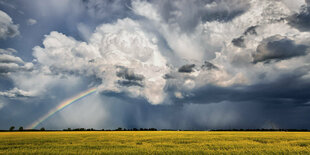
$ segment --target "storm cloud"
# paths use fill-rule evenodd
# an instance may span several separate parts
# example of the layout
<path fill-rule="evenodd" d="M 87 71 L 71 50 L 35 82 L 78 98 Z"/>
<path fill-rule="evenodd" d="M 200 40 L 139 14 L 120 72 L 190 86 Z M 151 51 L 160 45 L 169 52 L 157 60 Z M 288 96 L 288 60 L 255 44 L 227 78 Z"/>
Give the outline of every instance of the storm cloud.
<path fill-rule="evenodd" d="M 301 31 L 310 31 L 310 4 L 307 0 L 307 4 L 302 6 L 300 12 L 295 14 L 288 18 L 290 24 L 295 27 L 299 29 Z"/>
<path fill-rule="evenodd" d="M 194 129 L 205 130 L 213 128 L 271 128 L 274 124 L 280 128 L 310 128 L 309 116 L 310 94 L 310 58 L 308 46 L 310 42 L 309 19 L 309 1 L 299 0 L 294 1 L 282 0 L 275 1 L 265 0 L 219 0 L 167 1 L 121 0 L 111 1 L 89 0 L 71 0 L 42 2 L 37 0 L 23 1 L 15 0 L 0 2 L 0 31 L 0 128 L 6 129 L 12 125 L 26 126 L 52 109 L 64 100 L 91 88 L 96 88 L 96 93 L 84 98 L 45 121 L 40 125 L 50 129 L 75 128 L 81 127 L 90 128 L 137 128 Z"/>
<path fill-rule="evenodd" d="M 218 67 L 211 63 L 207 61 L 205 61 L 203 65 L 200 67 L 203 69 L 209 70 L 216 69 L 214 70 L 220 69 Z"/>
<path fill-rule="evenodd" d="M 117 76 L 122 78 L 124 80 L 120 80 L 117 82 L 121 85 L 126 86 L 138 86 L 143 87 L 143 82 L 142 84 L 144 77 L 143 75 L 135 74 L 133 71 L 133 70 L 123 67 L 119 67 L 120 70 L 116 73 Z"/>
<path fill-rule="evenodd" d="M 233 44 L 238 47 L 245 47 L 246 45 L 244 43 L 244 37 L 242 36 L 238 38 L 234 38 L 232 41 Z"/>
<path fill-rule="evenodd" d="M 294 57 L 306 55 L 306 51 L 308 47 L 309 46 L 303 45 L 299 45 L 294 42 L 294 41 L 279 35 L 275 36 L 272 36 L 263 40 L 261 44 L 257 47 L 256 53 L 253 54 L 253 61 L 254 63 L 261 62 L 268 62 L 272 60 L 280 61 L 281 60 L 289 59 Z"/>
<path fill-rule="evenodd" d="M 194 71 L 195 64 L 186 64 L 188 65 L 181 66 L 178 70 L 179 72 L 184 73 L 190 73 Z"/>
<path fill-rule="evenodd" d="M 244 48 L 246 47 L 245 43 L 245 39 L 247 36 L 248 35 L 257 35 L 256 28 L 259 26 L 251 26 L 245 30 L 243 34 L 244 35 L 239 36 L 241 37 L 235 38 L 232 40 L 233 45 L 238 46 L 236 47 Z"/>

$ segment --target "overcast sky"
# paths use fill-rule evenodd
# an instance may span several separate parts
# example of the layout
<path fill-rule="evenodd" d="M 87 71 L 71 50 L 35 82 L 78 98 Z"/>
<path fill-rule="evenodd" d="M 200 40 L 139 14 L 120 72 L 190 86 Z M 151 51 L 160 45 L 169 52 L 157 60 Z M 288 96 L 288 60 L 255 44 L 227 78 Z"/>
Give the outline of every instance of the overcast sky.
<path fill-rule="evenodd" d="M 310 128 L 310 0 L 176 0 L 172 1 L 162 0 L 112 0 L 0 0 L 0 129 L 7 129 L 11 126 L 27 126 L 50 111 L 63 101 L 91 88 L 98 89 L 95 93 L 69 106 L 43 122 L 38 126 L 50 129 L 76 128 L 80 127 L 101 129 L 128 128 L 189 129 L 205 130 L 209 129 L 246 128 Z"/>

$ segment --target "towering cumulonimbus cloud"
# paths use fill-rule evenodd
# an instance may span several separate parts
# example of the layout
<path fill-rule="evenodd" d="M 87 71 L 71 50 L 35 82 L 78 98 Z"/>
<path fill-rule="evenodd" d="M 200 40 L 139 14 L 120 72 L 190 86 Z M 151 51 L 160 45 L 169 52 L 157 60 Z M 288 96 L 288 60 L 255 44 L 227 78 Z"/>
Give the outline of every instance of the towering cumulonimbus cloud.
<path fill-rule="evenodd" d="M 34 55 L 38 62 L 39 63 L 46 66 L 52 70 L 52 72 L 71 73 L 78 75 L 95 76 L 101 80 L 99 87 L 101 91 L 127 92 L 132 96 L 142 96 L 154 104 L 160 104 L 164 99 L 163 89 L 165 85 L 164 74 L 168 72 L 167 62 L 158 49 L 155 38 L 150 34 L 143 33 L 138 23 L 130 19 L 122 19 L 113 24 L 105 24 L 97 28 L 95 32 L 88 43 L 84 42 L 81 42 L 57 32 L 53 32 L 49 35 L 47 35 L 43 43 L 44 47 L 34 47 Z"/>

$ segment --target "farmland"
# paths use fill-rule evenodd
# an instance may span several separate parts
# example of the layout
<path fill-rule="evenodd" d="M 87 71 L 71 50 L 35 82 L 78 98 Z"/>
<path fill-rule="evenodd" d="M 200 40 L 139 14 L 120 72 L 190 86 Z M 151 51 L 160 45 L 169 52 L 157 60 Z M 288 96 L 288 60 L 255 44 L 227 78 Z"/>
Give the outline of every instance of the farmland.
<path fill-rule="evenodd" d="M 72 131 L 70 132 L 61 131 L 57 132 L 0 132 L 0 154 L 218 154 L 279 154 L 310 154 L 310 132 L 225 132 L 191 131 Z"/>

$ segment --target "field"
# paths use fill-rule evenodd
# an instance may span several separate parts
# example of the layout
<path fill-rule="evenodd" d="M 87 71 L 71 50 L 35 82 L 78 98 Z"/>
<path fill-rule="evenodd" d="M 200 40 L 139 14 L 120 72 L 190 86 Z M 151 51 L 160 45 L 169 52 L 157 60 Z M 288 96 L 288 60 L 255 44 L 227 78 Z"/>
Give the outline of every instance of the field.
<path fill-rule="evenodd" d="M 196 131 L 91 131 L 61 132 L 0 132 L 0 154 L 310 154 L 310 132 L 218 132 Z"/>

